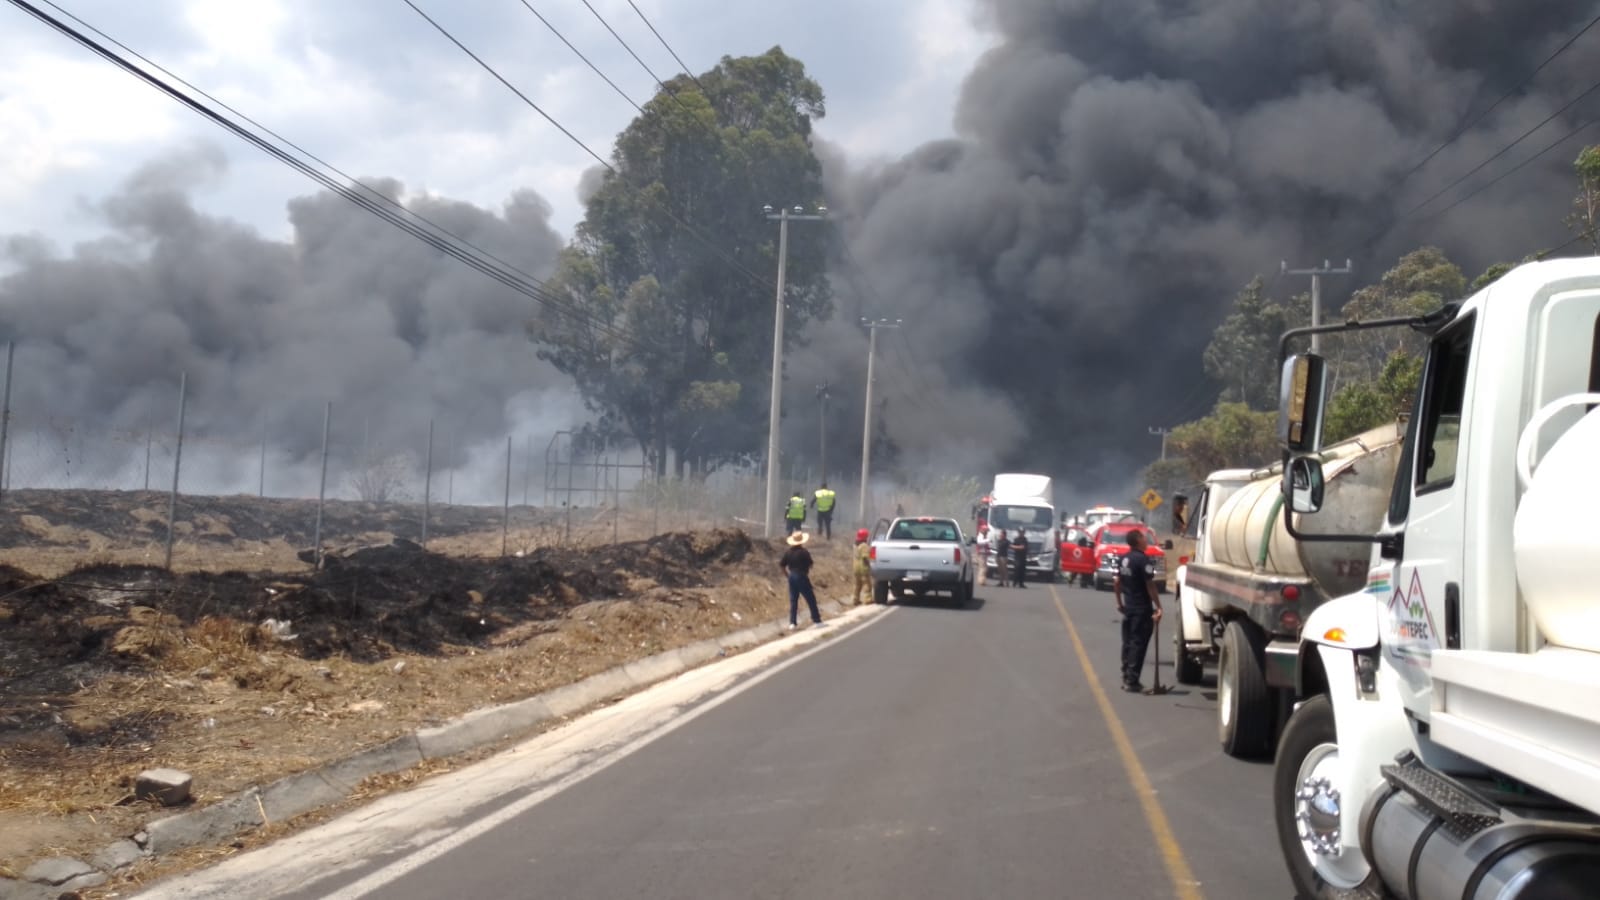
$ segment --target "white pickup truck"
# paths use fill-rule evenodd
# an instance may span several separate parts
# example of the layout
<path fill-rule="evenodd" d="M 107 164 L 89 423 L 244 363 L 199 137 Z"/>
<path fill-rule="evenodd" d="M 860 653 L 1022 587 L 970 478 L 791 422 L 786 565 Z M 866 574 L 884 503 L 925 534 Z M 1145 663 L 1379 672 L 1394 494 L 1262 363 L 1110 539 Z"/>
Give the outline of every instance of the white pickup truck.
<path fill-rule="evenodd" d="M 876 603 L 888 603 L 890 588 L 898 598 L 910 594 L 920 599 L 930 592 L 948 593 L 956 606 L 965 606 L 972 599 L 974 572 L 971 545 L 973 541 L 963 535 L 956 519 L 935 517 L 903 517 L 879 522 L 870 549 L 870 567 L 873 579 L 873 595 Z"/>

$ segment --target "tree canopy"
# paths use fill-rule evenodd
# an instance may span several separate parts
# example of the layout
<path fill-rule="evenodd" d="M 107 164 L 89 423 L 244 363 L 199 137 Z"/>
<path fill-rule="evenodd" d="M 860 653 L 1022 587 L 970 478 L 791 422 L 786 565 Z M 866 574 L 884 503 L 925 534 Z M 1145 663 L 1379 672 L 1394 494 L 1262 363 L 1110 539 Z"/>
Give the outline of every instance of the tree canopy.
<path fill-rule="evenodd" d="M 548 285 L 577 316 L 544 310 L 529 326 L 542 356 L 573 378 L 606 434 L 636 440 L 658 473 L 665 473 L 669 455 L 699 471 L 759 454 L 768 405 L 778 226 L 763 217 L 762 206 L 814 205 L 822 196 L 821 167 L 811 143 L 812 122 L 824 115 L 823 91 L 799 62 L 776 47 L 759 56 L 723 59 L 709 72 L 670 81 L 616 139 L 611 168 L 585 204 L 585 214 Z M 790 227 L 787 269 L 786 343 L 795 343 L 807 322 L 831 313 L 831 293 L 825 271 L 826 222 Z"/>

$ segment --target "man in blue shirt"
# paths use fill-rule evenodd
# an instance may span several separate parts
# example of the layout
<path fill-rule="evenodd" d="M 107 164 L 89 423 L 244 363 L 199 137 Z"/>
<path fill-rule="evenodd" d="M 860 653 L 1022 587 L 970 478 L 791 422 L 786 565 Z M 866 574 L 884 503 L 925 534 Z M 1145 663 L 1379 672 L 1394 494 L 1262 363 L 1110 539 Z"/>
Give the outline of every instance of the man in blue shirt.
<path fill-rule="evenodd" d="M 1147 538 L 1143 531 L 1135 530 L 1128 533 L 1128 551 L 1122 558 L 1113 585 L 1118 612 L 1122 614 L 1122 685 L 1124 690 L 1137 693 L 1144 689 L 1139 679 L 1154 624 L 1162 618 L 1162 610 L 1149 560 L 1145 552 Z"/>

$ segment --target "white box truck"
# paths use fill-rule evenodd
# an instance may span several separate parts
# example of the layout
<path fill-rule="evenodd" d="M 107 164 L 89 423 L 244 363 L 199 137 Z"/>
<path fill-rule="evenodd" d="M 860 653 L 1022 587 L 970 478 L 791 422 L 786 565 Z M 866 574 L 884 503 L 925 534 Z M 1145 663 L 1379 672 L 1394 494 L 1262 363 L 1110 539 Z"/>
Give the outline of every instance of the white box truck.
<path fill-rule="evenodd" d="M 988 508 L 988 521 L 991 529 L 1004 529 L 1010 538 L 1019 529 L 1023 531 L 1028 543 L 1026 572 L 1045 580 L 1055 580 L 1058 569 L 1059 543 L 1057 536 L 1052 477 L 1044 475 L 1013 473 L 995 475 Z M 985 567 L 992 572 L 996 569 L 997 560 L 991 554 Z"/>

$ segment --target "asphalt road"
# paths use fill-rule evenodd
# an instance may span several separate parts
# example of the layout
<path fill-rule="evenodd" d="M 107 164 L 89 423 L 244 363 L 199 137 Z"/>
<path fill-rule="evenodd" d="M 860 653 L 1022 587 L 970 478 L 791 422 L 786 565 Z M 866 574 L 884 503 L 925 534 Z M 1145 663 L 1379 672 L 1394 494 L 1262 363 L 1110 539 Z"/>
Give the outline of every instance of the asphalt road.
<path fill-rule="evenodd" d="M 1268 804 L 1270 766 L 1229 760 L 1216 748 L 1212 690 L 1180 687 L 1166 696 L 1130 695 L 1117 690 L 1117 619 L 1108 593 L 1032 584 L 1026 589 L 981 588 L 970 609 L 904 605 L 825 646 L 598 773 L 400 876 L 374 894 L 392 900 L 457 897 L 663 898 L 672 897 L 852 898 L 857 897 L 1292 898 L 1273 837 Z M 356 876 L 306 886 L 303 897 L 325 896 Z M 1086 676 L 1080 644 L 1099 681 Z M 1142 801 L 1137 786 L 1142 780 L 1155 790 Z"/>

